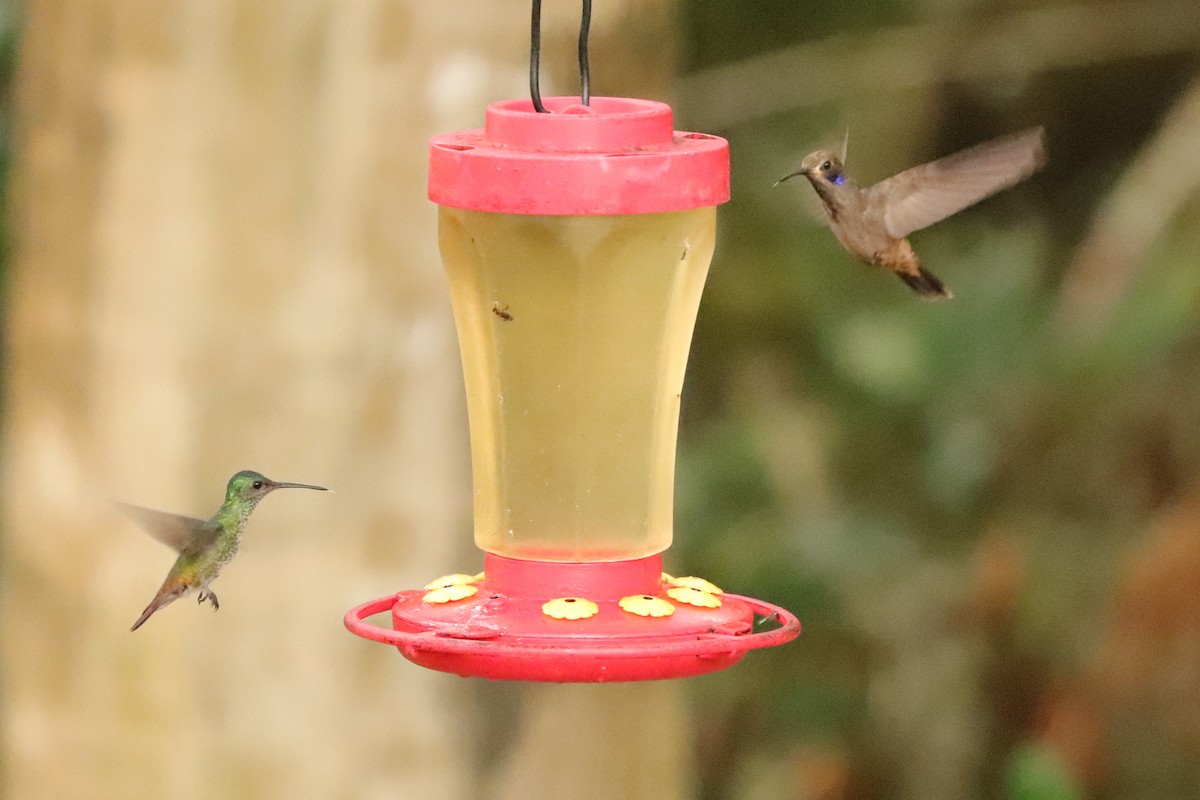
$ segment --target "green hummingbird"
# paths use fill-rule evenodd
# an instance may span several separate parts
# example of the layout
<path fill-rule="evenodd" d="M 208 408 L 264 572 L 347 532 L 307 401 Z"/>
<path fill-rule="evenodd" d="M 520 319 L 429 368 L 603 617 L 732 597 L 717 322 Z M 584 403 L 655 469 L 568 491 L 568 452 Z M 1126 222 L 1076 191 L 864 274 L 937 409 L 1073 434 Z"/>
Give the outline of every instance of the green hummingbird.
<path fill-rule="evenodd" d="M 228 483 L 224 502 L 214 515 L 207 521 L 122 503 L 118 506 L 153 537 L 177 550 L 179 555 L 156 595 L 129 630 L 135 631 L 156 611 L 195 590 L 199 590 L 198 603 L 209 601 L 215 610 L 219 608 L 218 598 L 208 585 L 218 577 L 221 570 L 237 553 L 243 531 L 250 515 L 259 502 L 272 491 L 283 488 L 299 488 L 328 491 L 325 487 L 297 483 L 275 482 L 257 472 L 245 470 L 235 474 Z"/>

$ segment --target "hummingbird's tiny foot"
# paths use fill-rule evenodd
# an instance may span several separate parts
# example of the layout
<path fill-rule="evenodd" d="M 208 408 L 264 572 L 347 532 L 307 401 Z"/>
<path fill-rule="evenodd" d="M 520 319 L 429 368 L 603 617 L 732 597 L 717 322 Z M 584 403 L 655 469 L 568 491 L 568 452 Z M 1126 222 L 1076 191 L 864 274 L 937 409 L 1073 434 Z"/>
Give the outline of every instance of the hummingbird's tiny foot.
<path fill-rule="evenodd" d="M 209 590 L 201 590 L 198 597 L 198 604 L 201 604 L 206 601 L 210 602 L 215 610 L 219 610 L 219 605 L 216 594 Z"/>

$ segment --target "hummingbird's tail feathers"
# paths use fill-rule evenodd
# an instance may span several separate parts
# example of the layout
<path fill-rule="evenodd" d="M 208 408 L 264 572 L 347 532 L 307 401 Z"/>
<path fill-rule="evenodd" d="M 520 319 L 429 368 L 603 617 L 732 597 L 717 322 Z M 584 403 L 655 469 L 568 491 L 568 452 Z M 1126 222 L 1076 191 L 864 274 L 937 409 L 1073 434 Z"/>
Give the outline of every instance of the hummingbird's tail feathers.
<path fill-rule="evenodd" d="M 161 605 L 157 596 L 146 609 L 142 613 L 138 620 L 134 623 L 130 629 L 131 632 L 135 631 L 149 619 Z"/>
<path fill-rule="evenodd" d="M 936 276 L 919 266 L 917 275 L 900 272 L 896 273 L 913 291 L 924 298 L 933 300 L 938 299 L 951 299 L 954 295 Z"/>
<path fill-rule="evenodd" d="M 129 631 L 135 631 L 143 624 L 159 609 L 173 602 L 188 593 L 189 589 L 187 584 L 172 580 L 169 576 L 150 603 L 145 609 Z"/>

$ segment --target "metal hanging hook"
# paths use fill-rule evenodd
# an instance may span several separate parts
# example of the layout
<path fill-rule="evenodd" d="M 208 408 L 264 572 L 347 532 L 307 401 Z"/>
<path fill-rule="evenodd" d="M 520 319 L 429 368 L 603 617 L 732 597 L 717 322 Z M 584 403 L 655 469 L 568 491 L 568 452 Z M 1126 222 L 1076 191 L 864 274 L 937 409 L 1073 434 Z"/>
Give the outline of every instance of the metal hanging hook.
<path fill-rule="evenodd" d="M 581 96 L 581 105 L 590 105 L 590 88 L 589 84 L 590 70 L 588 54 L 588 41 L 591 18 L 591 0 L 582 0 L 582 8 L 580 28 L 578 43 L 578 56 L 580 76 Z"/>
<path fill-rule="evenodd" d="M 530 93 L 533 106 L 538 113 L 548 113 L 541 100 L 539 84 L 539 72 L 541 41 L 540 29 L 541 15 L 541 0 L 532 0 L 530 62 Z M 580 97 L 582 105 L 590 105 L 590 70 L 588 52 L 588 40 L 591 18 L 591 0 L 582 0 L 582 11 L 578 44 L 578 52 L 581 92 Z"/>

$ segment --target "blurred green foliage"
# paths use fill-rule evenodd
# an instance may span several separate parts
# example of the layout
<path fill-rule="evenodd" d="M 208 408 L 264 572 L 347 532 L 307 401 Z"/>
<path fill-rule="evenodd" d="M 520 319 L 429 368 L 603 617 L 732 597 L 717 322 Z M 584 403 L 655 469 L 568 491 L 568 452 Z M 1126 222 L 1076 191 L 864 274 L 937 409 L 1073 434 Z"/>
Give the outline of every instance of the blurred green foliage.
<path fill-rule="evenodd" d="M 1059 681 L 1094 677 L 1097 644 L 1110 624 L 1123 564 L 1163 511 L 1200 484 L 1200 213 L 1196 196 L 1138 261 L 1133 281 L 1098 331 L 1075 337 L 1060 314 L 1065 273 L 1105 197 L 1200 69 L 1195 52 L 1131 60 L 1099 54 L 1089 68 L 1048 71 L 1020 84 L 943 83 L 780 110 L 723 130 L 733 155 L 733 199 L 721 210 L 719 246 L 699 317 L 684 399 L 677 505 L 677 560 L 728 589 L 771 599 L 797 612 L 806 627 L 800 641 L 695 684 L 701 725 L 732 754 L 716 759 L 701 746 L 705 798 L 756 796 L 744 783 L 758 752 L 772 752 L 779 768 L 833 742 L 847 769 L 841 797 L 1077 797 L 1074 784 L 1048 790 L 1047 763 L 1032 756 Z M 1047 126 L 1050 166 L 1033 180 L 912 237 L 924 263 L 956 291 L 950 303 L 919 302 L 900 282 L 850 259 L 813 214 L 804 182 L 771 187 L 808 150 L 837 143 L 847 122 L 851 129 L 849 167 L 863 183 L 995 135 L 1040 122 Z M 950 4 L 763 2 L 759 0 L 705 0 L 683 4 L 686 68 L 692 74 L 839 34 L 921 21 L 950 11 Z M 1169 782 L 1175 794 L 1153 793 L 1162 770 L 1107 752 L 1089 791 L 1103 797 L 1120 785 L 1133 796 L 1200 796 L 1200 788 Z M 1012 540 L 1020 566 L 997 618 L 979 617 L 990 557 L 984 543 Z M 979 4 L 961 15 L 1003 14 L 1004 6 Z M 962 742 L 939 743 L 945 730 L 961 730 Z"/>

